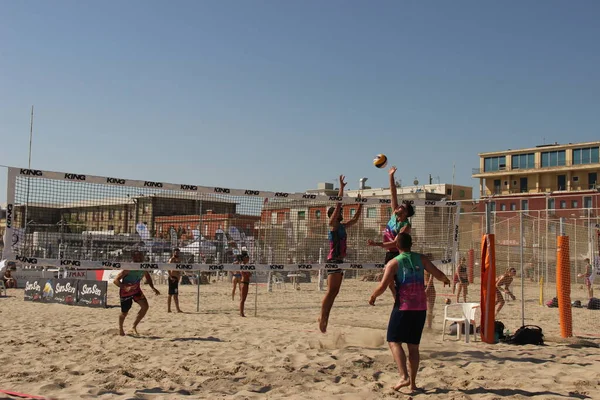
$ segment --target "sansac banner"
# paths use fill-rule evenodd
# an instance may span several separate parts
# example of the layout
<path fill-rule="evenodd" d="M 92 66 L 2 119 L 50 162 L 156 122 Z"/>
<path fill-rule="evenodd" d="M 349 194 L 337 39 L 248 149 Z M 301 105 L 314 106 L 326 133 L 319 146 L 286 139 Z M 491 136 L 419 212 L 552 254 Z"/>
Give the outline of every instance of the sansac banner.
<path fill-rule="evenodd" d="M 76 304 L 77 295 L 77 291 L 78 281 L 75 279 L 57 279 L 52 281 L 54 293 L 52 298 L 47 301 L 51 302 L 72 305 Z"/>
<path fill-rule="evenodd" d="M 104 281 L 78 280 L 78 290 L 77 305 L 92 307 L 107 307 L 107 298 L 108 282 Z"/>
<path fill-rule="evenodd" d="M 31 279 L 26 282 L 24 296 L 24 301 L 36 301 L 52 303 L 58 303 L 70 305 L 76 305 L 92 307 L 101 307 L 103 308 L 107 306 L 107 297 L 108 283 L 104 281 L 73 279 Z"/>
<path fill-rule="evenodd" d="M 41 279 L 32 279 L 26 281 L 25 285 L 24 296 L 24 301 L 42 301 L 42 284 L 46 282 Z"/>

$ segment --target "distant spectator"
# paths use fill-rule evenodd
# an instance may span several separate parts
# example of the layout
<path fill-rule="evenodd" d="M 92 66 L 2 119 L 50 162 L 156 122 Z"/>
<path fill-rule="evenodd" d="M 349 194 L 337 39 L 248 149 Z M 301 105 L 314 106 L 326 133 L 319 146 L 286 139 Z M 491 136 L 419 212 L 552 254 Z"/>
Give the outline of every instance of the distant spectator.
<path fill-rule="evenodd" d="M 10 268 L 7 268 L 4 273 L 3 277 L 3 281 L 6 288 L 16 288 L 17 286 L 16 280 L 12 277 Z"/>
<path fill-rule="evenodd" d="M 584 261 L 586 265 L 585 266 L 585 272 L 582 274 L 578 274 L 578 277 L 583 277 L 587 288 L 588 294 L 588 298 L 592 299 L 593 295 L 592 276 L 593 272 L 594 269 L 590 262 L 590 258 L 585 258 Z"/>

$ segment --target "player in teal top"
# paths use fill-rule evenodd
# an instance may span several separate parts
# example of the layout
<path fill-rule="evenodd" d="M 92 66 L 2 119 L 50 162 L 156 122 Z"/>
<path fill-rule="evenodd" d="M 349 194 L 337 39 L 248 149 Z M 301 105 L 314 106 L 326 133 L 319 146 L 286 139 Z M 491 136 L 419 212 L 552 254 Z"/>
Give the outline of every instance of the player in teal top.
<path fill-rule="evenodd" d="M 134 322 L 133 327 L 134 333 L 138 336 L 137 327 L 147 312 L 149 307 L 147 300 L 142 291 L 141 286 L 141 282 L 144 277 L 157 296 L 161 293 L 154 287 L 152 279 L 150 275 L 147 271 L 139 270 L 122 270 L 114 280 L 114 284 L 119 287 L 120 300 L 121 304 L 121 313 L 119 317 L 119 332 L 121 336 L 125 335 L 123 324 L 134 301 L 140 305 L 140 309 Z M 140 251 L 134 251 L 132 255 L 132 261 L 138 263 L 143 262 L 143 253 Z"/>

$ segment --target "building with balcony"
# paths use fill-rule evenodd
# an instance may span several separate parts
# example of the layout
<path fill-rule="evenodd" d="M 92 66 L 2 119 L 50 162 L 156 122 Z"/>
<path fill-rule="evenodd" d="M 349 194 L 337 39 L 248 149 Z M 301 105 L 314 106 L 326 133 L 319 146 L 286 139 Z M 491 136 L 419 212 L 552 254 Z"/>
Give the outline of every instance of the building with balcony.
<path fill-rule="evenodd" d="M 495 211 L 543 210 L 593 209 L 598 208 L 599 189 L 598 176 L 600 169 L 599 155 L 600 141 L 590 142 L 562 144 L 557 143 L 541 145 L 531 148 L 480 153 L 480 166 L 473 170 L 472 178 L 478 178 L 481 198 L 489 201 Z"/>

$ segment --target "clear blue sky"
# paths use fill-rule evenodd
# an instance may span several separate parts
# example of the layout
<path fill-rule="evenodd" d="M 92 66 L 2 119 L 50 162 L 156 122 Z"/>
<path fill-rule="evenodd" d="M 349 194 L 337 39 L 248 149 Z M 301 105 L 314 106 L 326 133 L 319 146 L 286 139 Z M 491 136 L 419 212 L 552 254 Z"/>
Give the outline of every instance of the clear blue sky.
<path fill-rule="evenodd" d="M 27 166 L 30 105 L 36 106 L 32 168 L 181 183 L 300 192 L 344 173 L 353 189 L 364 175 L 374 187 L 387 185 L 387 172 L 375 169 L 370 162 L 377 153 L 386 153 L 406 186 L 416 177 L 424 183 L 430 174 L 444 182 L 452 181 L 452 165 L 456 162 L 456 184 L 477 186 L 470 169 L 478 166 L 478 152 L 533 146 L 546 142 L 574 142 L 600 139 L 600 1 L 335 1 L 53 1 L 3 1 L 0 6 L 0 165 Z M 0 169 L 0 197 L 5 200 L 5 169 Z"/>

